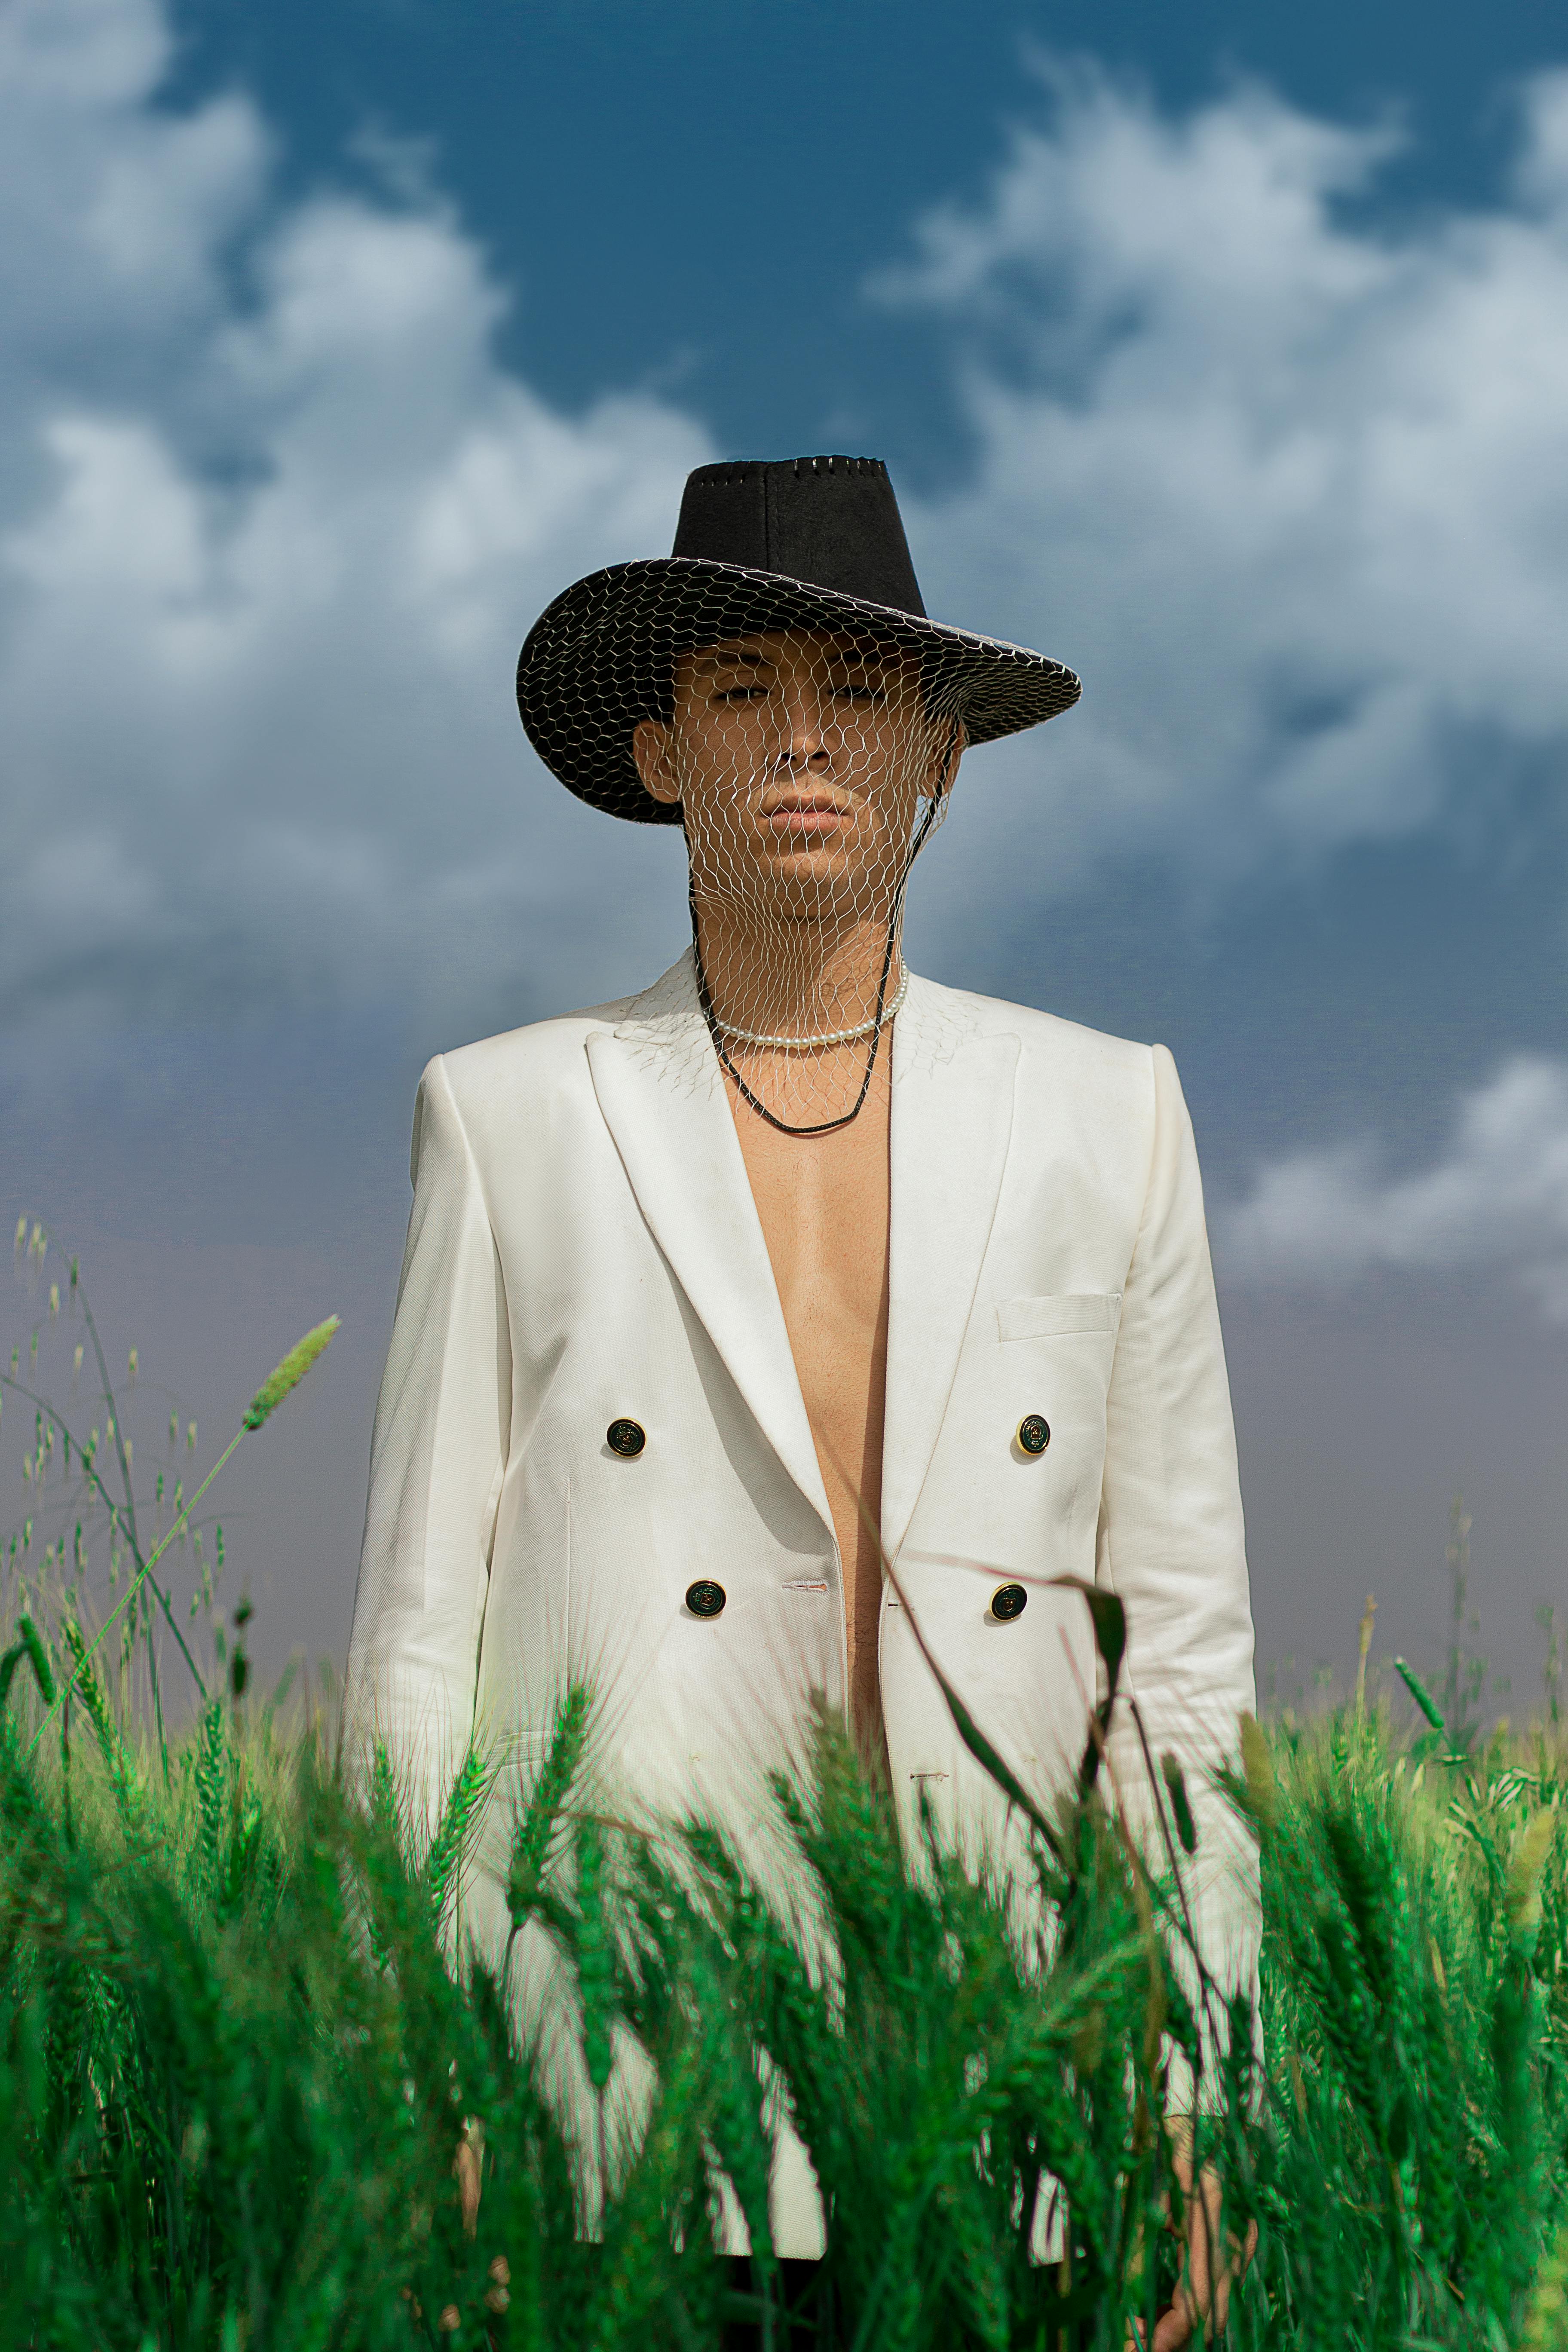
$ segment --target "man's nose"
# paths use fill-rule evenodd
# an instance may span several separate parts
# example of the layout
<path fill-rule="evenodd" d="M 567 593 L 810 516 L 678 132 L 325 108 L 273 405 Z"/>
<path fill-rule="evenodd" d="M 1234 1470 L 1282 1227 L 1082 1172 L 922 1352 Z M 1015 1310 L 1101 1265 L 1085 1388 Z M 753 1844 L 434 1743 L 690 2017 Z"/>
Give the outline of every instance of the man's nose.
<path fill-rule="evenodd" d="M 825 751 L 825 723 L 820 698 L 814 692 L 804 690 L 790 696 L 785 703 L 784 719 L 789 759 L 792 764 L 804 764 Z"/>

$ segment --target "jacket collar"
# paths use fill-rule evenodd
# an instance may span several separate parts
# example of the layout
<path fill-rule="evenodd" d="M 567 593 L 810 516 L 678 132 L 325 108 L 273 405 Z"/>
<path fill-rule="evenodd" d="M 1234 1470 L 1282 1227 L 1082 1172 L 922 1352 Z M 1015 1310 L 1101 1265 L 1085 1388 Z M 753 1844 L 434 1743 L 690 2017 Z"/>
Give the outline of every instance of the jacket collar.
<path fill-rule="evenodd" d="M 831 1516 L 768 1255 L 721 1074 L 700 1004 L 690 951 L 628 1007 L 615 1030 L 591 1034 L 586 1047 L 596 1096 L 645 1221 L 724 1365 L 789 1475 L 831 1531 Z"/>
<path fill-rule="evenodd" d="M 884 1431 L 881 1529 L 884 1550 L 895 1558 L 904 1539 L 941 1433 L 992 1231 L 1011 1138 L 1019 1041 L 1015 1034 L 981 1028 L 961 993 L 913 978 L 894 1027 L 890 1136 L 889 1311 Z"/>
<path fill-rule="evenodd" d="M 831 1532 L 831 1516 L 765 1244 L 729 1104 L 698 999 L 690 951 L 626 1008 L 615 1029 L 592 1034 L 587 1048 L 595 1091 L 644 1218 L 723 1363 L 788 1475 Z M 993 1222 L 1010 1136 L 1017 1037 L 980 1031 L 954 993 L 914 978 L 894 1027 L 890 1158 L 890 1292 L 882 1509 L 883 1544 L 895 1552 L 910 1520 L 942 1423 Z"/>

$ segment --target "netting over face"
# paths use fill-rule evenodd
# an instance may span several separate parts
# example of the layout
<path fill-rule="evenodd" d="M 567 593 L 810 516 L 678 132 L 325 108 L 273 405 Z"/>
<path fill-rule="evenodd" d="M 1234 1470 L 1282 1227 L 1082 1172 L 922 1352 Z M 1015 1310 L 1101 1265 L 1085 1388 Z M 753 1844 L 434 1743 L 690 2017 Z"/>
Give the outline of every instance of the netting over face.
<path fill-rule="evenodd" d="M 962 724 L 926 674 L 918 650 L 875 634 L 794 628 L 755 630 L 673 656 L 667 717 L 638 723 L 631 745 L 643 789 L 685 824 L 700 990 L 716 1050 L 742 1099 L 757 1116 L 796 1133 L 829 1130 L 852 1119 L 889 1078 L 889 1028 L 905 982 L 899 940 L 904 889 L 913 858 L 942 815 L 964 740 Z"/>
<path fill-rule="evenodd" d="M 615 564 L 577 581 L 555 598 L 528 634 L 516 673 L 520 715 L 539 756 L 580 799 L 625 821 L 682 824 L 688 839 L 700 992 L 709 1034 L 732 1090 L 760 1118 L 793 1132 L 830 1131 L 856 1117 L 888 1076 L 887 1023 L 901 999 L 899 925 L 909 867 L 943 811 L 961 750 L 1033 728 L 1075 703 L 1080 683 L 1066 666 L 1037 652 L 927 617 L 886 466 L 872 457 L 825 456 L 700 467 L 688 478 L 672 555 Z"/>

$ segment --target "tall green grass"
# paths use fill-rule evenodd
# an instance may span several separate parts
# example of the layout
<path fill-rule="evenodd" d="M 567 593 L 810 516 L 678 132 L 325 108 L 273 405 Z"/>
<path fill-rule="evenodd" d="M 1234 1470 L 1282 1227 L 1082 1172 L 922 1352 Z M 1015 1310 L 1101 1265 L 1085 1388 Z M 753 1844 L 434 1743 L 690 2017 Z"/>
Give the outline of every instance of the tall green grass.
<path fill-rule="evenodd" d="M 560 1954 L 588 2100 L 564 2123 L 514 2021 L 506 1982 L 464 1952 L 463 1928 L 494 1774 L 477 1754 L 456 1775 L 433 1837 L 411 1837 L 384 1757 L 357 1798 L 344 1785 L 332 1706 L 319 1684 L 262 1703 L 245 1653 L 245 1607 L 196 1623 L 160 1579 L 183 1523 L 169 1495 L 160 1555 L 127 1458 L 111 1487 L 89 1441 L 59 1414 L 53 1453 L 30 1447 L 28 1507 L 37 1525 L 70 1528 L 87 1494 L 121 1554 L 118 1583 L 91 1582 L 58 1537 L 47 1562 L 22 1548 L 0 1670 L 0 2344 L 69 2352 L 308 2352 L 310 2347 L 710 2347 L 739 2322 L 776 2349 L 1121 2347 L 1167 2305 L 1184 2259 L 1163 2078 L 1173 2048 L 1199 2053 L 1173 1872 L 1192 1837 L 1190 1793 L 1176 1771 L 1161 1780 L 1171 1840 L 1146 1865 L 1106 1811 L 1089 1745 L 1079 1783 L 1031 1823 L 1013 1890 L 988 1884 L 931 1829 L 912 1854 L 837 1728 L 818 1724 L 809 1768 L 774 1794 L 803 1898 L 782 1911 L 710 1824 L 635 1828 L 590 1772 L 591 1699 L 571 1692 L 512 1830 L 504 1879 L 514 1932 Z M 1568 2088 L 1563 2067 L 1568 1858 L 1559 1818 L 1568 1762 L 1552 1736 L 1453 1744 L 1433 1701 L 1415 1738 L 1362 1704 L 1268 1738 L 1249 1726 L 1227 1793 L 1260 1851 L 1266 1927 L 1258 2035 L 1240 2011 L 1196 2122 L 1196 2158 L 1216 2185 L 1216 2252 L 1258 2233 L 1226 2324 L 1240 2347 L 1568 2347 Z M 792 2315 L 767 2237 L 768 2137 L 760 2051 L 811 2155 L 828 2213 L 827 2255 Z M 715 2179 L 721 2171 L 750 2223 L 754 2258 L 743 2274 L 714 2251 Z M 1031 2251 L 1041 2175 L 1061 2185 L 1068 2227 L 1051 2261 Z M 175 1727 L 165 1685 L 178 1622 L 191 1650 L 195 1712 Z M 628 2051 L 646 2055 L 649 2096 L 630 2125 L 619 2088 Z M 466 2166 L 483 2184 L 470 2235 L 457 2176 Z"/>

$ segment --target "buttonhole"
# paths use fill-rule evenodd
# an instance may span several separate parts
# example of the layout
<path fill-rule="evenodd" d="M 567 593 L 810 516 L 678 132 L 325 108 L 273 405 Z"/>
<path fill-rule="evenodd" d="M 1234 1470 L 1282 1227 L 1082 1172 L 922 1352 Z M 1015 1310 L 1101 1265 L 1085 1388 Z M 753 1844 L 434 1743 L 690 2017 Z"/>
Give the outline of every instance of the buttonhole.
<path fill-rule="evenodd" d="M 826 1580 L 796 1579 L 785 1580 L 781 1588 L 787 1591 L 797 1591 L 826 1595 L 830 1589 Z"/>

